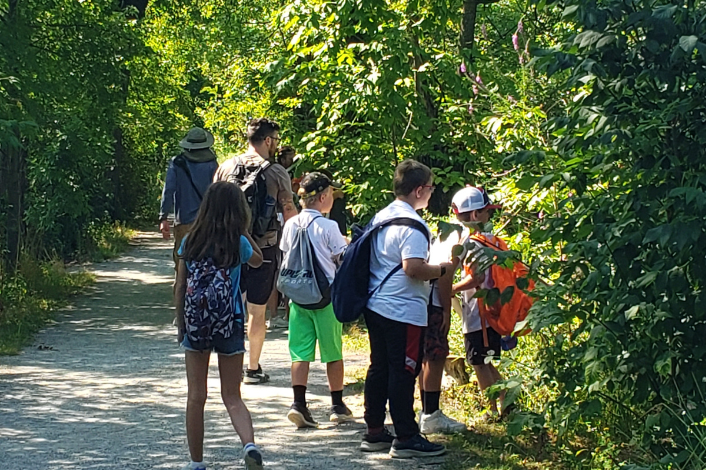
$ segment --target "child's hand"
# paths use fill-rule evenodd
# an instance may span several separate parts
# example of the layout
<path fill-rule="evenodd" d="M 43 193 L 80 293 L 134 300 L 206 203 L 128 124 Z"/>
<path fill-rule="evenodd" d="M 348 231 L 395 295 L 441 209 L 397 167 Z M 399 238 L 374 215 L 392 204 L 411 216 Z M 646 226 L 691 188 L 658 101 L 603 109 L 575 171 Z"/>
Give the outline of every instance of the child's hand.
<path fill-rule="evenodd" d="M 185 330 L 182 328 L 178 328 L 178 332 L 177 339 L 178 337 L 178 342 L 180 345 L 183 341 L 185 333 Z"/>

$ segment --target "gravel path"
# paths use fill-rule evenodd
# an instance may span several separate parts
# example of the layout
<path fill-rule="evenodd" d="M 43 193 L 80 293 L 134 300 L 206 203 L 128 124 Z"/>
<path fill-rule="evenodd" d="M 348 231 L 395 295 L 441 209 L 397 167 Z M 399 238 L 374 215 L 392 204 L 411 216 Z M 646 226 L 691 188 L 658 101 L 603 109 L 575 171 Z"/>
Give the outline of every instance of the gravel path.
<path fill-rule="evenodd" d="M 183 354 L 176 344 L 172 322 L 171 291 L 172 273 L 171 246 L 153 234 L 144 234 L 137 239 L 138 246 L 119 259 L 92 266 L 99 282 L 69 308 L 58 312 L 55 324 L 41 332 L 32 346 L 19 356 L 0 358 L 0 462 L 22 470 L 84 469 L 180 469 L 188 460 L 183 416 L 186 396 Z M 318 430 L 298 431 L 285 419 L 291 398 L 286 332 L 269 332 L 261 362 L 273 379 L 269 385 L 243 386 L 243 396 L 253 416 L 256 437 L 264 452 L 267 469 L 422 469 L 437 468 L 444 458 L 405 461 L 393 460 L 386 454 L 364 454 L 357 450 L 364 427 L 362 420 L 335 427 L 325 419 L 329 401 L 323 365 L 312 365 L 309 397 L 313 414 L 322 424 Z M 206 420 L 206 460 L 213 469 L 241 469 L 240 444 L 220 400 L 215 356 L 211 365 Z M 346 397 L 356 417 L 362 416 L 362 396 Z M 366 357 L 347 357 L 347 367 L 365 367 Z"/>

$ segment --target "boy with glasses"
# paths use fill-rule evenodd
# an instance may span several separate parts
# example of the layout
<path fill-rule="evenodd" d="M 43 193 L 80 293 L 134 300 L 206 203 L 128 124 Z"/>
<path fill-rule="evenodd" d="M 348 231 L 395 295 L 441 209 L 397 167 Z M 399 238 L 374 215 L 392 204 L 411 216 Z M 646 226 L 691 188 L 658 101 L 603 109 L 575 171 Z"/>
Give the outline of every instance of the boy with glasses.
<path fill-rule="evenodd" d="M 416 211 L 426 208 L 433 191 L 433 175 L 428 167 L 414 160 L 405 160 L 397 166 L 393 182 L 396 199 L 372 219 L 371 224 L 377 224 L 392 219 L 405 218 L 415 222 L 415 227 L 404 225 L 391 225 L 380 229 L 373 240 L 370 267 L 370 291 L 374 291 L 364 312 L 370 340 L 371 360 L 365 383 L 365 420 L 368 428 L 360 447 L 364 451 L 389 450 L 391 457 L 404 458 L 442 455 L 445 451 L 444 446 L 431 443 L 420 435 L 413 408 L 415 382 L 422 365 L 424 330 L 427 325 L 427 305 L 429 298 L 429 280 L 440 278 L 453 268 L 452 264 L 431 265 L 426 262 L 429 252 L 429 229 Z M 393 437 L 384 426 L 387 401 L 397 436 Z"/>

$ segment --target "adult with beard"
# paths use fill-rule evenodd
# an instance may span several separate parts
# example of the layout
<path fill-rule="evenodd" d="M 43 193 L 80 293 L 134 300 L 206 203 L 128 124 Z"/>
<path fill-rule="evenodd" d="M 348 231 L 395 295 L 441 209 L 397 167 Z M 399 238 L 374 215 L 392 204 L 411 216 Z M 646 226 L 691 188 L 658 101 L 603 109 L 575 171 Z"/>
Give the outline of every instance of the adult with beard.
<path fill-rule="evenodd" d="M 250 346 L 249 361 L 243 381 L 247 384 L 258 384 L 268 382 L 270 377 L 264 373 L 259 363 L 266 334 L 266 304 L 272 292 L 279 263 L 278 245 L 282 230 L 282 225 L 277 219 L 277 212 L 281 212 L 285 222 L 298 213 L 293 201 L 293 195 L 290 177 L 285 168 L 274 161 L 281 139 L 279 135 L 280 128 L 279 124 L 265 117 L 251 120 L 247 128 L 248 148 L 246 152 L 230 159 L 220 165 L 214 177 L 214 181 L 229 181 L 239 185 L 248 196 L 248 186 L 256 186 L 251 204 L 253 218 L 252 237 L 263 253 L 263 264 L 257 268 L 244 266 L 241 278 L 241 289 L 246 298 L 248 315 L 248 337 Z M 264 181 L 264 188 L 261 192 L 260 184 Z"/>

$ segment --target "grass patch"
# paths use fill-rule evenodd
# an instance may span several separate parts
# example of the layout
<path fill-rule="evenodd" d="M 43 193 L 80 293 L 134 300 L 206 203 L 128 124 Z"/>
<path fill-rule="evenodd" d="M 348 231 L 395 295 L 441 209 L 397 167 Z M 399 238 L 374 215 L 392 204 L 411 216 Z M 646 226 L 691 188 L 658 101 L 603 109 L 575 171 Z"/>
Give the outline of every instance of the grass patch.
<path fill-rule="evenodd" d="M 94 224 L 90 226 L 87 232 L 87 237 L 86 256 L 92 261 L 101 261 L 115 258 L 125 251 L 129 246 L 130 240 L 135 237 L 136 231 L 119 222 L 114 223 Z"/>
<path fill-rule="evenodd" d="M 541 442 L 524 441 L 520 439 L 507 437 L 504 425 L 499 424 L 475 425 L 471 431 L 462 435 L 446 436 L 440 436 L 434 441 L 445 444 L 450 452 L 441 470 L 467 470 L 480 468 L 487 470 L 564 469 L 562 465 L 553 460 L 550 455 L 545 455 Z"/>
<path fill-rule="evenodd" d="M 60 260 L 41 263 L 27 256 L 23 256 L 17 273 L 12 277 L 0 279 L 0 355 L 14 355 L 19 353 L 22 348 L 31 342 L 36 332 L 50 320 L 55 309 L 66 305 L 68 299 L 95 281 L 95 277 L 88 272 L 68 273 Z"/>
<path fill-rule="evenodd" d="M 360 353 L 369 354 L 369 342 L 367 329 L 363 320 L 362 319 L 356 322 L 343 324 L 343 347 L 344 351 L 352 353 Z"/>
<path fill-rule="evenodd" d="M 363 393 L 367 371 L 367 367 L 346 367 L 344 385 L 345 385 L 346 395 L 357 395 Z"/>

